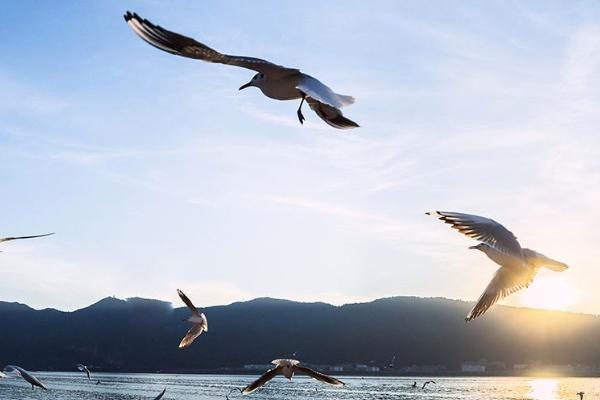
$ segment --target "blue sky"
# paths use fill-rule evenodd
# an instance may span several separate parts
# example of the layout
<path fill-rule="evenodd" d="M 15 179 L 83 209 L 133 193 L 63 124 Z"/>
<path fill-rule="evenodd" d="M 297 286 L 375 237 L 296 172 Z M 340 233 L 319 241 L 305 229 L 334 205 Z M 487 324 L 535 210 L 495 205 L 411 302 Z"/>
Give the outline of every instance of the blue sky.
<path fill-rule="evenodd" d="M 351 1 L 307 2 L 157 1 L 47 2 L 20 1 L 6 4 L 0 16 L 0 33 L 4 39 L 0 59 L 0 177 L 2 184 L 3 236 L 57 231 L 51 239 L 5 243 L 0 259 L 0 299 L 68 310 L 80 308 L 107 295 L 152 297 L 176 301 L 175 288 L 184 289 L 200 305 L 220 304 L 262 296 L 344 303 L 395 295 L 439 296 L 475 300 L 491 278 L 495 267 L 481 254 L 465 250 L 472 242 L 422 214 L 434 208 L 492 216 L 517 234 L 522 244 L 568 263 L 572 268 L 559 276 L 545 270 L 538 276 L 560 286 L 571 299 L 562 309 L 600 313 L 597 231 L 600 199 L 600 6 L 597 2 Z M 355 95 L 357 102 L 343 112 L 363 127 L 343 133 L 326 126 L 306 107 L 307 124 L 299 126 L 295 113 L 298 102 L 273 102 L 254 89 L 236 90 L 253 76 L 251 71 L 175 57 L 152 48 L 135 36 L 121 17 L 129 9 L 163 26 L 195 38 L 225 53 L 255 56 L 304 70 L 343 94 Z M 524 295 L 515 295 L 504 303 L 536 306 Z"/>

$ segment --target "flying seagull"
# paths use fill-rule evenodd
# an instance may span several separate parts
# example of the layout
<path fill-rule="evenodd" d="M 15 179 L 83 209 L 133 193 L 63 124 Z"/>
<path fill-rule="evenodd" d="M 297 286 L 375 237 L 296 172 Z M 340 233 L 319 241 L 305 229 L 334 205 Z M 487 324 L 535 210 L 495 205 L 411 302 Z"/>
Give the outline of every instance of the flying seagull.
<path fill-rule="evenodd" d="M 159 49 L 175 55 L 211 62 L 241 67 L 252 70 L 257 72 L 251 81 L 241 86 L 239 90 L 253 86 L 259 88 L 265 96 L 278 100 L 288 100 L 301 99 L 297 114 L 301 125 L 305 119 L 301 110 L 302 106 L 305 100 L 311 109 L 324 121 L 334 128 L 345 129 L 359 127 L 356 123 L 344 117 L 340 108 L 354 103 L 354 98 L 350 96 L 340 95 L 334 92 L 320 81 L 302 72 L 298 69 L 285 67 L 259 58 L 223 54 L 191 38 L 167 30 L 128 11 L 124 16 L 125 20 L 138 36 L 151 45 Z"/>
<path fill-rule="evenodd" d="M 182 301 L 184 302 L 191 311 L 192 315 L 183 321 L 189 322 L 193 324 L 192 328 L 190 329 L 180 343 L 178 348 L 184 348 L 192 344 L 193 341 L 205 331 L 208 331 L 208 324 L 206 316 L 197 309 L 190 300 L 181 290 L 177 289 L 177 292 Z"/>
<path fill-rule="evenodd" d="M 84 372 L 86 373 L 88 380 L 91 380 L 91 374 L 89 370 L 85 365 L 81 364 L 77 364 L 76 367 L 77 367 L 79 371 Z"/>
<path fill-rule="evenodd" d="M 521 289 L 528 287 L 541 267 L 545 267 L 553 271 L 561 272 L 569 268 L 566 264 L 559 262 L 528 248 L 522 248 L 513 233 L 494 220 L 480 216 L 453 212 L 434 211 L 426 213 L 435 217 L 450 225 L 461 233 L 479 241 L 477 245 L 469 247 L 483 252 L 493 261 L 500 266 L 473 308 L 464 320 L 469 321 L 482 315 L 498 301 Z"/>
<path fill-rule="evenodd" d="M 4 372 L 14 372 L 18 376 L 19 376 L 32 385 L 32 390 L 37 386 L 47 391 L 47 389 L 42 382 L 21 367 L 12 365 L 9 365 L 4 368 Z"/>
<path fill-rule="evenodd" d="M 580 398 L 580 400 L 583 400 L 583 397 L 585 393 L 583 392 L 578 392 L 577 394 Z"/>
<path fill-rule="evenodd" d="M 279 374 L 283 374 L 286 378 L 291 379 L 295 373 L 303 373 L 322 382 L 338 387 L 344 386 L 345 384 L 339 380 L 308 368 L 300 366 L 299 361 L 291 359 L 278 359 L 271 362 L 276 366 L 269 370 L 256 380 L 247 386 L 242 390 L 242 394 L 246 395 L 251 393 L 258 389 Z"/>
<path fill-rule="evenodd" d="M 158 396 L 153 399 L 155 400 L 160 400 L 164 395 L 166 391 L 166 388 L 164 388 L 164 389 Z"/>
<path fill-rule="evenodd" d="M 423 386 L 422 384 L 422 389 L 425 389 L 428 384 L 436 384 L 436 382 L 432 380 L 424 382 Z"/>

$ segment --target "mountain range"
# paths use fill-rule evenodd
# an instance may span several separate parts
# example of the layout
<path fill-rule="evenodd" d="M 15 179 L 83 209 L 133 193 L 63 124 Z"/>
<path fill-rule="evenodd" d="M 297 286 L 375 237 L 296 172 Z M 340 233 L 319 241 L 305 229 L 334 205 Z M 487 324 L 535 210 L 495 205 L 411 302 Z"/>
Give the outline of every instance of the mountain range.
<path fill-rule="evenodd" d="M 246 364 L 265 364 L 276 358 L 287 357 L 295 353 L 297 358 L 307 363 L 334 365 L 360 363 L 370 365 L 387 366 L 395 355 L 395 367 L 414 365 L 444 365 L 451 369 L 459 368 L 462 361 L 484 359 L 501 361 L 509 365 L 534 361 L 549 364 L 600 365 L 600 317 L 590 315 L 501 306 L 497 306 L 480 319 L 467 323 L 463 319 L 472 305 L 467 302 L 437 298 L 397 297 L 380 299 L 371 302 L 338 306 L 322 303 L 304 303 L 268 298 L 204 308 L 209 322 L 209 331 L 198 338 L 191 347 L 180 351 L 178 344 L 190 326 L 181 321 L 190 314 L 186 308 L 172 308 L 170 303 L 150 299 L 132 298 L 125 300 L 108 297 L 88 307 L 72 312 L 64 312 L 52 309 L 36 310 L 19 303 L 0 302 L 0 365 L 15 364 L 34 370 L 73 370 L 74 364 L 83 363 L 103 371 L 128 371 L 199 372 L 241 368 Z"/>

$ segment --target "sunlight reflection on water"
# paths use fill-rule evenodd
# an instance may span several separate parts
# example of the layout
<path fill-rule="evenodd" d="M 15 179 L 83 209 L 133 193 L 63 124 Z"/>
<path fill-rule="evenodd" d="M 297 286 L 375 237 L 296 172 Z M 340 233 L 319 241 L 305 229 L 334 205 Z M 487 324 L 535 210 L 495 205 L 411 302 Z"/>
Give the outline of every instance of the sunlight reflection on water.
<path fill-rule="evenodd" d="M 433 377 L 437 384 L 428 386 L 425 390 L 411 388 L 414 380 L 421 384 L 430 378 L 422 377 L 398 378 L 376 377 L 340 377 L 348 385 L 343 388 L 333 388 L 304 377 L 295 377 L 292 383 L 282 378 L 276 378 L 265 387 L 243 399 L 248 400 L 314 399 L 319 400 L 406 400 L 410 399 L 435 400 L 482 400 L 578 400 L 577 391 L 586 391 L 586 398 L 595 398 L 600 395 L 600 380 L 592 378 L 554 378 L 550 379 L 490 377 L 473 378 L 469 377 Z M 15 378 L 0 380 L 0 400 L 42 400 L 49 399 L 72 400 L 129 400 L 152 399 L 167 386 L 167 391 L 164 400 L 192 400 L 225 399 L 225 395 L 232 387 L 243 387 L 257 377 L 257 375 L 236 376 L 214 375 L 120 374 L 93 374 L 103 382 L 100 386 L 88 381 L 79 373 L 41 373 L 35 373 L 48 387 L 49 391 L 33 390 L 23 381 Z M 239 400 L 243 397 L 235 393 L 230 400 Z"/>

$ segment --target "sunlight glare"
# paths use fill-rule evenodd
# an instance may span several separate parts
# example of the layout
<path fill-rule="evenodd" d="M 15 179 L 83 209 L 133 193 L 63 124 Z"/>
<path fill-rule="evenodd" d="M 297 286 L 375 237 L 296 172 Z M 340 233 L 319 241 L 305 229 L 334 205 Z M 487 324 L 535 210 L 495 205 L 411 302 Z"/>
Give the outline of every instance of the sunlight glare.
<path fill-rule="evenodd" d="M 530 390 L 529 397 L 534 400 L 551 400 L 557 398 L 558 380 L 554 379 L 537 379 L 529 382 Z"/>
<path fill-rule="evenodd" d="M 578 293 L 576 289 L 560 277 L 547 276 L 543 276 L 533 281 L 529 288 L 525 289 L 520 297 L 520 305 L 527 307 L 564 311 L 577 302 L 578 297 Z"/>

